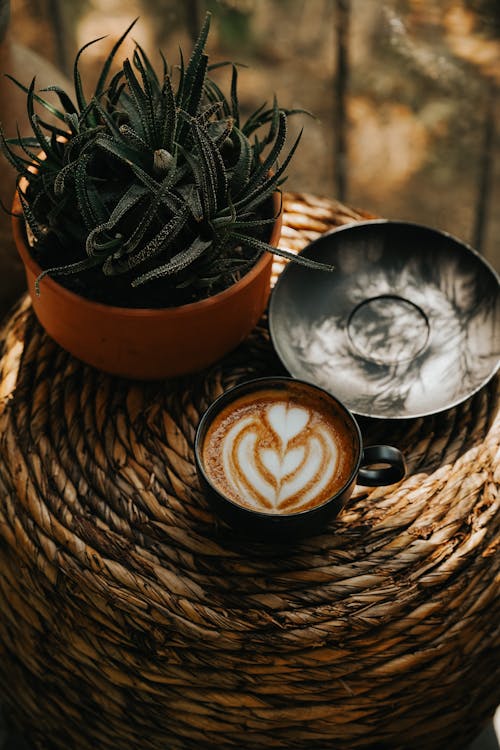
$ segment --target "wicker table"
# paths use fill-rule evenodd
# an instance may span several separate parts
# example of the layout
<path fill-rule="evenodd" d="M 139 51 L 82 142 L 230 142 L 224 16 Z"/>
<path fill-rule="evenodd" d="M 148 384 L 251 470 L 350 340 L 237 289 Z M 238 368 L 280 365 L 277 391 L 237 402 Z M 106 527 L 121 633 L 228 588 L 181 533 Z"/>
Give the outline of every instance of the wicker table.
<path fill-rule="evenodd" d="M 25 299 L 5 323 L 0 371 L 0 696 L 14 720 L 40 748 L 87 750 L 265 749 L 348 750 L 359 748 L 462 748 L 475 737 L 498 703 L 498 569 L 500 416 L 496 380 L 462 406 L 435 417 L 395 423 L 361 423 L 366 438 L 394 441 L 408 455 L 410 474 L 399 486 L 367 492 L 359 488 L 340 517 L 323 534 L 291 547 L 275 548 L 241 543 L 213 517 L 199 491 L 192 462 L 192 439 L 201 412 L 224 389 L 248 377 L 282 371 L 269 342 L 265 321 L 243 346 L 208 371 L 188 379 L 143 385 L 110 378 L 76 362 L 44 336 Z M 283 246 L 298 248 L 331 226 L 363 217 L 339 204 L 302 195 L 287 195 Z"/>

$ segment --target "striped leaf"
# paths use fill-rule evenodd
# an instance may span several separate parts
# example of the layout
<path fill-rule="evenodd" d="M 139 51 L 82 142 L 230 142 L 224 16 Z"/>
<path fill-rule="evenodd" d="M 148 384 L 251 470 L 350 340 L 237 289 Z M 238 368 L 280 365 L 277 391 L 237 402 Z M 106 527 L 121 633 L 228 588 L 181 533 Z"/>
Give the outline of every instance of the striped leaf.
<path fill-rule="evenodd" d="M 103 272 L 108 275 L 126 272 L 144 263 L 149 261 L 167 249 L 176 239 L 185 226 L 189 215 L 187 208 L 184 208 L 184 210 L 176 215 L 164 226 L 160 232 L 145 245 L 133 253 L 108 258 L 103 267 Z M 181 255 L 187 250 L 183 250 L 177 255 Z"/>
<path fill-rule="evenodd" d="M 273 247 L 257 238 L 236 232 L 232 232 L 232 238 L 243 245 L 259 251 L 269 252 L 283 258 L 297 263 L 313 270 L 330 271 L 334 271 L 335 267 L 329 264 L 322 263 L 305 257 L 298 253 L 298 255 L 288 251 Z"/>
<path fill-rule="evenodd" d="M 106 58 L 98 79 L 94 94 L 94 98 L 98 99 L 105 89 L 108 75 L 112 64 L 117 52 L 125 39 L 136 23 L 139 18 L 135 18 L 130 24 L 123 34 L 119 38 Z M 81 53 L 78 53 L 78 57 Z"/>
<path fill-rule="evenodd" d="M 196 238 L 187 249 L 174 256 L 166 263 L 139 276 L 132 281 L 132 286 L 137 287 L 149 281 L 174 275 L 185 269 L 201 257 L 212 244 L 211 240 L 206 241 L 200 238 Z"/>

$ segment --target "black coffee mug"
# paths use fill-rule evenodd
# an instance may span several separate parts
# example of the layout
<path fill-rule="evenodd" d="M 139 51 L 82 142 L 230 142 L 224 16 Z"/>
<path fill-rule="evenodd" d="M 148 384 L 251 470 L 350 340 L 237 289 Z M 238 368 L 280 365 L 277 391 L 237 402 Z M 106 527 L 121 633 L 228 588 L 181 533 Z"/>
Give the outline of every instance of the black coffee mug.
<path fill-rule="evenodd" d="M 398 449 L 387 445 L 363 446 L 360 428 L 354 416 L 340 401 L 323 389 L 308 382 L 286 377 L 266 377 L 247 381 L 225 392 L 212 403 L 202 417 L 195 436 L 195 461 L 201 488 L 217 515 L 245 536 L 266 540 L 279 540 L 319 533 L 341 511 L 356 485 L 373 486 L 391 485 L 404 478 L 406 470 L 404 457 Z M 249 454 L 247 474 L 242 473 L 246 488 L 254 478 L 257 488 L 251 490 L 253 500 L 261 486 L 269 487 L 269 470 L 286 459 L 268 444 L 269 437 L 283 442 L 283 437 L 272 433 L 272 415 L 286 419 L 276 429 L 287 431 L 286 438 L 290 438 L 289 464 L 295 463 L 303 473 L 304 488 L 285 500 L 282 508 L 248 505 L 240 486 L 220 478 L 232 473 L 232 469 L 225 471 L 224 462 L 231 464 L 233 448 L 236 444 Z M 302 508 L 301 501 L 315 492 L 314 481 L 322 491 Z M 326 427 L 314 428 L 315 420 Z M 313 414 L 324 415 L 319 421 Z M 331 475 L 330 485 L 325 478 Z M 307 477 L 314 470 L 314 478 Z"/>

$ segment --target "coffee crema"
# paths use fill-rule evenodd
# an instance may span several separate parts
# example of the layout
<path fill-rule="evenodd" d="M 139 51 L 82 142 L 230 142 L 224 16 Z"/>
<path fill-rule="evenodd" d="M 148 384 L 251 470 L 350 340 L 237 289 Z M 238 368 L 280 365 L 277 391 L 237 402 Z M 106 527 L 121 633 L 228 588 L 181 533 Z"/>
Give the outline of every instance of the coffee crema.
<path fill-rule="evenodd" d="M 325 395 L 314 395 L 291 384 L 288 389 L 271 388 L 244 395 L 224 407 L 211 424 L 205 436 L 202 452 L 205 473 L 218 491 L 237 504 L 255 511 L 276 514 L 298 513 L 322 504 L 343 488 L 352 473 L 358 450 L 356 438 L 341 409 Z"/>

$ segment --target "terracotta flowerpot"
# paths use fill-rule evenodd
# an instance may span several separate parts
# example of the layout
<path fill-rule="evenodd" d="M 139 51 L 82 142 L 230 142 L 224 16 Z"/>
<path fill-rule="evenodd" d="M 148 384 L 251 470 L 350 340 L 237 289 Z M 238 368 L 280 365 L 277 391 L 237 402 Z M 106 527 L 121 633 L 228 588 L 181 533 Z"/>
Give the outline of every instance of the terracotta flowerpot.
<path fill-rule="evenodd" d="M 90 300 L 66 289 L 51 277 L 45 276 L 40 283 L 40 295 L 36 296 L 34 284 L 42 270 L 32 257 L 27 242 L 22 218 L 13 218 L 13 232 L 17 249 L 24 264 L 28 288 L 36 316 L 47 333 L 63 348 L 82 361 L 108 373 L 131 378 L 152 380 L 182 375 L 203 369 L 216 361 L 243 341 L 255 326 L 265 309 L 269 296 L 273 256 L 267 252 L 242 279 L 227 289 L 207 299 L 173 308 L 157 309 L 135 309 L 110 306 Z M 277 245 L 281 230 L 281 214 L 273 227 L 270 244 Z M 22 211 L 20 201 L 16 193 L 12 212 L 19 215 Z M 275 211 L 279 211 L 279 196 L 275 195 Z"/>

